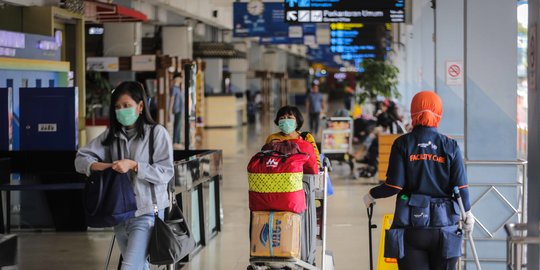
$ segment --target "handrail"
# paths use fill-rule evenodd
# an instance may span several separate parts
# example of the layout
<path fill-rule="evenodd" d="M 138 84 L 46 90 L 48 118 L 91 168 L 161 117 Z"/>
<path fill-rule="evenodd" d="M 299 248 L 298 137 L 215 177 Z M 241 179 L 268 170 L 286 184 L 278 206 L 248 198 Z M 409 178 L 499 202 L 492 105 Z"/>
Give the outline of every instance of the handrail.
<path fill-rule="evenodd" d="M 515 160 L 464 160 L 465 165 L 472 166 L 482 165 L 491 166 L 515 166 L 518 172 L 517 178 L 503 183 L 493 183 L 493 181 L 489 181 L 482 183 L 470 183 L 470 187 L 488 187 L 473 204 L 474 205 L 490 192 L 494 192 L 503 202 L 510 207 L 513 213 L 505 222 L 510 222 L 513 217 L 517 214 L 518 225 L 501 224 L 501 226 L 492 231 L 488 230 L 478 219 L 476 224 L 489 236 L 484 238 L 484 240 L 498 241 L 503 240 L 495 237 L 495 233 L 504 228 L 509 236 L 506 238 L 507 244 L 507 255 L 506 262 L 509 270 L 521 270 L 523 263 L 523 244 L 540 243 L 540 237 L 526 237 L 521 233 L 516 234 L 516 232 L 526 230 L 526 216 L 523 214 L 526 213 L 526 200 L 528 184 L 527 173 L 528 161 L 523 159 L 517 159 Z M 497 189 L 504 187 L 511 187 L 513 186 L 517 188 L 518 195 L 517 208 Z M 501 260 L 484 258 L 480 261 L 487 262 L 494 262 Z M 474 239 L 483 239 L 476 237 Z M 471 261 L 466 259 L 463 261 Z"/>
<path fill-rule="evenodd" d="M 531 244 L 540 244 L 540 237 L 523 236 L 527 234 L 528 227 L 526 223 L 509 223 L 504 226 L 507 236 L 507 269 L 512 270 L 521 270 L 525 266 L 526 268 L 526 261 L 524 257 L 525 250 L 524 245 Z"/>
<path fill-rule="evenodd" d="M 528 164 L 528 160 L 518 159 L 514 161 L 494 160 L 464 160 L 465 164 L 468 165 L 524 165 Z"/>

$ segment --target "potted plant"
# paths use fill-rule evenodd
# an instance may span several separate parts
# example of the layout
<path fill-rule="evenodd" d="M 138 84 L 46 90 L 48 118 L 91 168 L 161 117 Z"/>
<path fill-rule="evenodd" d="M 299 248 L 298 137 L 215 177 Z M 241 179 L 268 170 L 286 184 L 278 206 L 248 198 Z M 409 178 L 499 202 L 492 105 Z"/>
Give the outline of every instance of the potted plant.
<path fill-rule="evenodd" d="M 108 117 L 108 113 L 110 102 L 111 91 L 113 87 L 111 83 L 99 72 L 92 71 L 88 71 L 86 75 L 86 118 L 88 119 L 86 127 L 87 141 L 91 140 L 106 130 L 107 126 L 103 121 L 96 123 L 95 118 L 101 118 Z"/>
<path fill-rule="evenodd" d="M 86 77 L 86 115 L 87 119 L 93 119 L 97 117 L 99 118 L 107 116 L 108 111 L 108 107 L 110 103 L 110 92 L 113 88 L 111 83 L 107 79 L 102 76 L 100 72 L 88 71 Z M 94 120 L 92 125 L 95 125 Z"/>
<path fill-rule="evenodd" d="M 359 77 L 358 85 L 365 90 L 359 94 L 359 103 L 362 104 L 369 99 L 372 100 L 379 96 L 383 96 L 387 98 L 400 98 L 400 94 L 397 90 L 397 85 L 398 83 L 397 76 L 400 70 L 390 62 L 371 59 L 365 59 L 362 64 L 364 71 Z"/>

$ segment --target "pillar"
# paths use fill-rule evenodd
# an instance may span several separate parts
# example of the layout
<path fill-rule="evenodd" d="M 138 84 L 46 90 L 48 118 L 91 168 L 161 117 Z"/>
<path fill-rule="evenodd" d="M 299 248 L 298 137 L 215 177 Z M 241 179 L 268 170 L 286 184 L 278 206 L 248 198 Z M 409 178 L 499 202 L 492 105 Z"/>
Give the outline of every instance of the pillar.
<path fill-rule="evenodd" d="M 464 1 L 459 1 L 440 0 L 436 2 L 436 30 L 435 34 L 436 40 L 436 86 L 435 90 L 442 100 L 444 105 L 443 112 L 443 117 L 439 126 L 439 130 L 443 133 L 457 139 L 461 147 L 463 142 L 464 128 L 464 82 L 463 78 L 464 42 Z M 452 76 L 448 75 L 448 68 L 454 63 L 458 64 L 459 74 L 451 73 Z M 450 76 L 449 80 L 447 80 L 447 76 Z"/>
<path fill-rule="evenodd" d="M 247 59 L 230 59 L 228 67 L 231 74 L 231 82 L 234 86 L 238 87 L 238 90 L 244 93 L 246 92 L 248 88 L 247 83 L 248 61 Z M 245 52 L 247 49 L 246 43 L 235 43 L 235 49 Z"/>
<path fill-rule="evenodd" d="M 497 0 L 465 0 L 464 12 L 465 20 L 465 38 L 464 42 L 465 54 L 464 64 L 465 70 L 465 156 L 468 162 L 467 169 L 471 193 L 471 200 L 474 204 L 473 211 L 478 221 L 474 233 L 478 253 L 484 269 L 497 270 L 506 269 L 506 235 L 502 227 L 506 222 L 517 222 L 519 214 L 511 208 L 519 209 L 520 190 L 518 181 L 519 171 L 515 163 L 517 158 L 516 104 L 517 100 L 517 37 L 517 13 L 515 1 Z M 469 261 L 467 269 L 474 269 L 474 264 Z M 472 258 L 469 250 L 467 258 Z"/>
<path fill-rule="evenodd" d="M 142 50 L 142 23 L 104 23 L 104 35 L 103 39 L 104 47 L 104 56 L 125 56 L 140 55 Z"/>
<path fill-rule="evenodd" d="M 535 47 L 529 47 L 529 53 L 532 48 L 536 53 L 534 59 L 528 58 L 529 68 L 528 73 L 530 74 L 529 78 L 535 78 L 536 84 L 531 83 L 531 80 L 528 81 L 529 88 L 528 95 L 528 162 L 532 165 L 540 164 L 540 124 L 537 119 L 540 119 L 540 94 L 538 96 L 540 76 L 538 68 L 532 69 L 530 66 L 532 60 L 537 64 L 540 59 L 537 52 L 539 51 L 540 47 L 537 40 L 539 35 L 538 31 L 539 13 L 540 4 L 539 0 L 529 0 L 528 5 L 529 35 L 529 46 L 531 46 L 530 38 L 533 34 L 536 38 Z M 540 236 L 539 230 L 540 221 L 540 196 L 538 196 L 538 190 L 540 190 L 540 167 L 536 166 L 529 166 L 528 171 L 528 179 L 530 179 L 528 186 L 528 197 L 527 201 L 528 211 L 528 236 Z M 527 269 L 540 269 L 540 249 L 538 245 L 528 245 L 527 259 L 528 263 Z M 534 31 L 533 25 L 536 25 L 536 31 Z"/>
<path fill-rule="evenodd" d="M 181 59 L 193 59 L 193 34 L 192 27 L 188 26 L 168 26 L 162 28 L 162 39 L 163 53 L 167 55 L 173 56 L 177 56 Z"/>
<path fill-rule="evenodd" d="M 205 83 L 213 89 L 213 93 L 222 93 L 223 71 L 223 59 L 219 58 L 207 58 L 202 60 L 204 60 L 206 64 L 205 77 Z"/>
<path fill-rule="evenodd" d="M 142 23 L 104 23 L 103 50 L 103 56 L 126 57 L 134 55 L 140 55 L 142 51 Z M 109 72 L 109 80 L 112 85 L 117 85 L 123 81 L 130 81 L 135 80 L 135 73 L 131 71 L 121 71 L 117 72 Z"/>

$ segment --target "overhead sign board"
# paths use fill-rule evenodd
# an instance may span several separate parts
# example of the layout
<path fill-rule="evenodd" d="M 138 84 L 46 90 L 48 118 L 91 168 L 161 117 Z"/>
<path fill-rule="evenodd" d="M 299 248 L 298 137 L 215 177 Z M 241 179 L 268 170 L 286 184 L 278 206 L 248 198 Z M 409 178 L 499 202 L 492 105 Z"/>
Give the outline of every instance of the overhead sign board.
<path fill-rule="evenodd" d="M 327 66 L 334 67 L 338 67 L 341 65 L 337 63 L 342 61 L 339 55 L 335 54 L 330 51 L 330 46 L 328 45 L 319 45 L 314 48 L 310 47 L 308 47 L 308 53 L 307 51 L 308 58 L 312 61 L 323 64 Z"/>
<path fill-rule="evenodd" d="M 367 51 L 374 52 L 380 45 L 380 41 L 377 34 L 376 27 L 370 27 L 363 24 L 352 24 L 336 23 L 330 25 L 330 33 L 331 37 L 330 41 L 332 53 L 356 53 L 360 51 Z"/>
<path fill-rule="evenodd" d="M 405 21 L 405 0 L 308 0 L 285 0 L 285 18 L 288 23 L 330 23 L 334 22 L 355 23 L 400 23 Z"/>
<path fill-rule="evenodd" d="M 382 24 L 372 24 L 350 23 L 330 23 L 331 44 L 330 49 L 332 53 L 340 54 L 343 60 L 348 61 L 353 61 L 359 59 L 383 57 L 382 38 L 385 30 Z"/>
<path fill-rule="evenodd" d="M 267 36 L 263 36 L 259 39 L 261 44 L 300 44 L 311 45 L 316 43 L 316 24 L 289 25 L 282 22 L 288 29 L 288 36 L 277 36 L 273 35 Z"/>
<path fill-rule="evenodd" d="M 290 25 L 285 22 L 285 8 L 284 3 L 270 2 L 272 3 L 254 2 L 247 3 L 243 2 L 233 2 L 234 13 L 233 18 L 234 23 L 233 32 L 234 37 L 261 37 L 261 42 L 265 43 L 280 44 L 304 44 L 306 35 L 309 40 L 315 39 L 316 31 L 316 24 L 294 25 Z M 256 5 L 252 4 L 249 3 L 256 3 Z"/>

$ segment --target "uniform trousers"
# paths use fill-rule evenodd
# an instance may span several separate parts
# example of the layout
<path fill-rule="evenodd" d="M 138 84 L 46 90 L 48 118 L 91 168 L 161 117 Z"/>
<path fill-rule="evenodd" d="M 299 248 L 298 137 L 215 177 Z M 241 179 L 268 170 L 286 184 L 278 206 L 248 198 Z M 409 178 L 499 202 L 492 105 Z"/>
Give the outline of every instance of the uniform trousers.
<path fill-rule="evenodd" d="M 404 235 L 404 257 L 398 260 L 398 264 L 399 270 L 457 270 L 457 265 L 458 257 L 448 259 L 443 257 L 441 249 L 441 233 L 439 229 L 406 229 Z"/>

